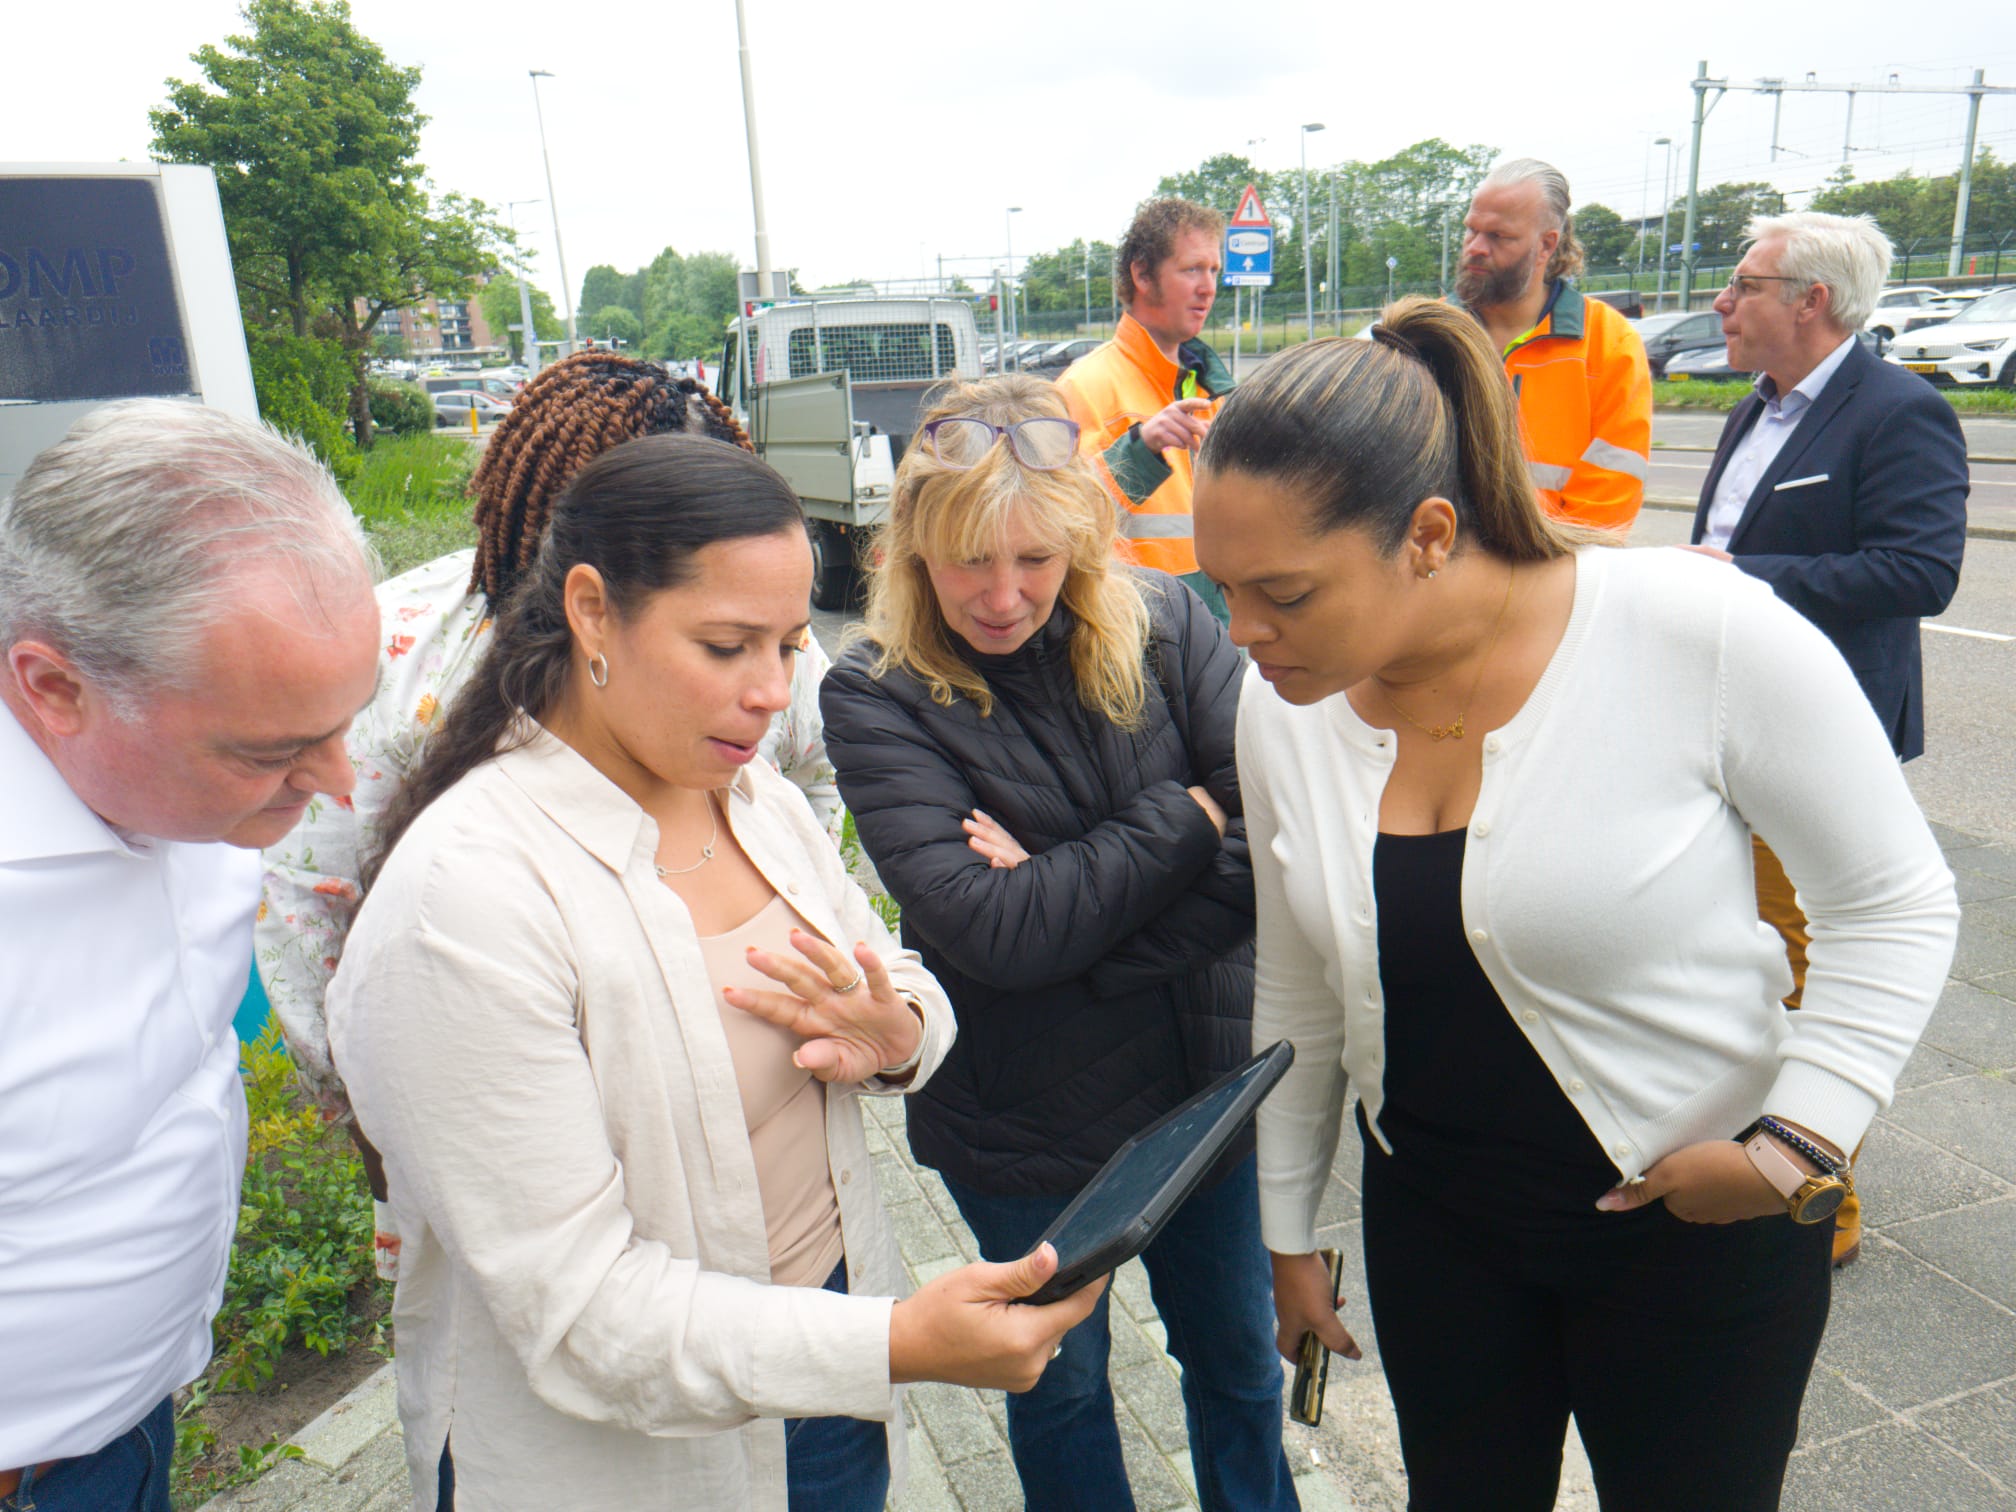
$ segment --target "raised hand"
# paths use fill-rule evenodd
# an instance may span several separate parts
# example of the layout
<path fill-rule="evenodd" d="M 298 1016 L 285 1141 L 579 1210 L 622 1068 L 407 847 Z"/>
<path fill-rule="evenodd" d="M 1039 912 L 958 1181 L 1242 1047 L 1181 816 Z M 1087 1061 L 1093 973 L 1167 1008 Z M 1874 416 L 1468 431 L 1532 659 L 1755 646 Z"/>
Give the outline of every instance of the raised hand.
<path fill-rule="evenodd" d="M 903 1065 L 916 1053 L 924 1029 L 918 1012 L 897 993 L 880 959 L 864 942 L 855 944 L 851 959 L 824 940 L 795 928 L 789 938 L 802 960 L 751 948 L 747 959 L 756 970 L 784 986 L 781 992 L 726 988 L 721 995 L 730 1005 L 793 1032 L 807 1042 L 794 1054 L 794 1062 L 823 1083 L 850 1083 L 868 1080 L 883 1069 Z"/>

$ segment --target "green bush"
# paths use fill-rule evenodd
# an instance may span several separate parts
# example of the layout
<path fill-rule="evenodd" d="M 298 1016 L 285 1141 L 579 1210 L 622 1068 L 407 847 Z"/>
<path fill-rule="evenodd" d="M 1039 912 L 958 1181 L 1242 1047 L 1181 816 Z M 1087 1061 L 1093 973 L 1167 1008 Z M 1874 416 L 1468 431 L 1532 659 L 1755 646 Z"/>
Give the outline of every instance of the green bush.
<path fill-rule="evenodd" d="M 395 436 L 432 432 L 435 424 L 435 409 L 431 396 L 417 385 L 383 377 L 374 377 L 369 380 L 370 406 L 374 427 Z"/>
<path fill-rule="evenodd" d="M 359 452 L 345 428 L 353 368 L 338 342 L 255 331 L 246 333 L 261 417 L 271 424 L 304 440 L 343 482 L 356 474 L 360 464 Z"/>
<path fill-rule="evenodd" d="M 322 1355 L 357 1343 L 367 1324 L 352 1304 L 352 1293 L 367 1283 L 376 1285 L 372 1263 L 373 1209 L 361 1162 L 344 1132 L 323 1123 L 318 1111 L 295 1089 L 292 1068 L 275 1021 L 245 1052 L 245 1084 L 250 1116 L 249 1160 L 242 1188 L 236 1240 L 222 1304 L 214 1323 L 216 1349 L 204 1382 L 206 1392 L 256 1390 L 270 1378 L 284 1350 L 298 1342 Z"/>

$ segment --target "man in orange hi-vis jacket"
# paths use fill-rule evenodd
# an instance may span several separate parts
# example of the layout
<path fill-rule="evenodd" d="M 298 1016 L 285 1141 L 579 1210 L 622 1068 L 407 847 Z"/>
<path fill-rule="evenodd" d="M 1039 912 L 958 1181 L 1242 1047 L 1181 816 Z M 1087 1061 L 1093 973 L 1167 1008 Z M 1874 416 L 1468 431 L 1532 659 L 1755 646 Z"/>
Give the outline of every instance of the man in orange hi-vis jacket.
<path fill-rule="evenodd" d="M 1143 203 L 1116 252 L 1117 293 L 1125 311 L 1113 339 L 1076 361 L 1056 384 L 1080 430 L 1080 448 L 1096 459 L 1119 509 L 1120 553 L 1124 558 L 1183 577 L 1222 621 L 1227 613 L 1217 588 L 1198 569 L 1191 529 L 1192 464 L 1212 416 L 1235 382 L 1215 350 L 1199 338 L 1212 307 L 1222 269 L 1223 217 L 1216 211 L 1175 197 Z"/>
<path fill-rule="evenodd" d="M 1499 164 L 1478 187 L 1467 214 L 1455 295 L 1478 319 L 1502 353 L 1517 394 L 1532 473 L 1548 512 L 1576 523 L 1621 530 L 1630 527 L 1642 503 L 1650 444 L 1652 395 L 1648 361 L 1642 342 L 1615 310 L 1585 296 L 1565 281 L 1583 268 L 1583 251 L 1573 233 L 1568 182 L 1558 170 L 1536 159 L 1518 159 Z"/>

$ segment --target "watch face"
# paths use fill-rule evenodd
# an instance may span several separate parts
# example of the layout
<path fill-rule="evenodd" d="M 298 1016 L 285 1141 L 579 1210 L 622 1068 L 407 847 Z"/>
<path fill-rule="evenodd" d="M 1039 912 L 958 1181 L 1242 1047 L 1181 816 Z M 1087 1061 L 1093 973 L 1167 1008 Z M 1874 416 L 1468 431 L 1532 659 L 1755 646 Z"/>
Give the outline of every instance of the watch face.
<path fill-rule="evenodd" d="M 1812 1224 L 1832 1219 L 1845 1200 L 1848 1192 L 1846 1185 L 1837 1180 L 1813 1190 L 1794 1210 L 1793 1215 L 1796 1221 L 1803 1224 Z"/>

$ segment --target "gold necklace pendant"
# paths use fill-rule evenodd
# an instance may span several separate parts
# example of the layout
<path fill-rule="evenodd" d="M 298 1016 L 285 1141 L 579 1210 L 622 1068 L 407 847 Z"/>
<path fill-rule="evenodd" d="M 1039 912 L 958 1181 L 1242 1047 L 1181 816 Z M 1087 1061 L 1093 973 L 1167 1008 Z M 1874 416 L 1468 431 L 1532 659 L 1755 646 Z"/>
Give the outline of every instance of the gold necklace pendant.
<path fill-rule="evenodd" d="M 1432 741 L 1439 742 L 1448 738 L 1461 739 L 1465 736 L 1464 716 L 1460 714 L 1452 724 L 1427 728 L 1425 732 Z"/>

